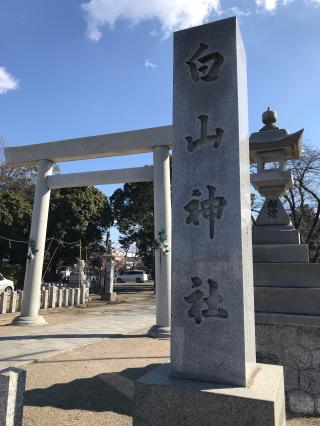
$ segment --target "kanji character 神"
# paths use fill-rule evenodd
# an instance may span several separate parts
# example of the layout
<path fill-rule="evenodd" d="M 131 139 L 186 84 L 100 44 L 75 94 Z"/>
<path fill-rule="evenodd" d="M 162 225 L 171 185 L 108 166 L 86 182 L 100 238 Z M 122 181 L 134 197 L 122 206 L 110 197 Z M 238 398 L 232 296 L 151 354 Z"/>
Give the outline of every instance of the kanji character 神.
<path fill-rule="evenodd" d="M 199 200 L 195 199 L 192 200 L 183 207 L 189 214 L 186 220 L 186 223 L 189 224 L 199 225 L 199 220 L 202 213 L 203 218 L 209 219 L 209 230 L 210 238 L 213 239 L 214 233 L 214 222 L 215 218 L 220 219 L 223 213 L 224 206 L 226 205 L 226 200 L 222 197 L 215 197 L 215 193 L 216 189 L 214 186 L 207 185 L 209 195 L 208 199 L 200 202 Z M 192 195 L 197 196 L 201 196 L 202 194 L 199 190 L 195 190 Z"/>

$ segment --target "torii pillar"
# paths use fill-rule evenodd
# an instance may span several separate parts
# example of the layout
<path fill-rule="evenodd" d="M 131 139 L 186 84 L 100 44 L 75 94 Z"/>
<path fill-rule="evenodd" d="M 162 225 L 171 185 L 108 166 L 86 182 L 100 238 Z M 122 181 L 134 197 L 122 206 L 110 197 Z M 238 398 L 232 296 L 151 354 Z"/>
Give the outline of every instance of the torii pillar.
<path fill-rule="evenodd" d="M 47 226 L 50 198 L 50 190 L 47 186 L 47 176 L 52 175 L 53 163 L 48 160 L 40 160 L 38 163 L 36 184 L 30 233 L 28 251 L 28 255 L 25 274 L 24 287 L 21 311 L 21 315 L 14 319 L 14 325 L 25 326 L 37 326 L 47 324 L 43 317 L 39 315 L 41 285 Z"/>
<path fill-rule="evenodd" d="M 153 151 L 154 173 L 154 222 L 155 240 L 159 242 L 159 233 L 165 236 L 166 240 L 167 252 L 161 246 L 155 249 L 155 271 L 156 293 L 156 324 L 149 329 L 148 336 L 156 338 L 170 338 L 171 297 L 171 224 L 172 220 L 171 203 L 170 166 L 170 161 L 169 148 L 163 145 L 154 147 Z"/>

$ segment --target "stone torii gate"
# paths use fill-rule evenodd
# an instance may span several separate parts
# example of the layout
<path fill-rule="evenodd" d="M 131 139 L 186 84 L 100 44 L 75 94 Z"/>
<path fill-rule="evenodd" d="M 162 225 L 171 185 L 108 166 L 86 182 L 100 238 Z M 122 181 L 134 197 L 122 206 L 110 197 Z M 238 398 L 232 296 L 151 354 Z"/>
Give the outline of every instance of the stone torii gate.
<path fill-rule="evenodd" d="M 39 315 L 40 294 L 46 235 L 51 189 L 68 187 L 148 181 L 154 181 L 154 207 L 155 237 L 159 232 L 164 231 L 167 238 L 168 246 L 171 247 L 171 205 L 170 182 L 170 167 L 169 150 L 172 144 L 172 126 L 166 126 L 160 127 L 74 139 L 17 147 L 5 148 L 5 160 L 7 165 L 16 166 L 37 165 L 37 177 L 30 234 L 29 250 L 25 276 L 21 315 L 15 319 L 15 325 L 28 326 L 33 326 L 45 324 L 44 318 Z M 153 151 L 153 166 L 133 168 L 56 175 L 52 175 L 54 163 L 106 157 L 144 153 Z M 157 286 L 156 303 L 156 323 L 148 332 L 153 337 L 161 337 L 168 336 L 170 332 L 170 298 L 171 276 L 171 252 L 162 257 L 160 262 L 160 249 L 156 249 L 155 258 L 155 274 Z"/>

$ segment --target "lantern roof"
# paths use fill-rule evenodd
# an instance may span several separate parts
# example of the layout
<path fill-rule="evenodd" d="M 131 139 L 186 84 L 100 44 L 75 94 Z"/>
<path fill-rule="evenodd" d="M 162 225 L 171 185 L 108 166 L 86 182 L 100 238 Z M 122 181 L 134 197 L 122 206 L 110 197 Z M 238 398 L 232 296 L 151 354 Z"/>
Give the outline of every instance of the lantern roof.
<path fill-rule="evenodd" d="M 269 161 L 277 161 L 280 150 L 283 154 L 283 159 L 285 160 L 301 158 L 302 153 L 301 148 L 301 144 L 304 128 L 298 131 L 290 134 L 287 129 L 281 129 L 276 125 L 277 119 L 277 113 L 269 108 L 262 115 L 262 120 L 264 125 L 258 132 L 252 133 L 249 140 L 250 148 L 250 159 L 251 163 L 257 163 L 259 154 L 268 154 L 268 157 L 273 159 Z"/>

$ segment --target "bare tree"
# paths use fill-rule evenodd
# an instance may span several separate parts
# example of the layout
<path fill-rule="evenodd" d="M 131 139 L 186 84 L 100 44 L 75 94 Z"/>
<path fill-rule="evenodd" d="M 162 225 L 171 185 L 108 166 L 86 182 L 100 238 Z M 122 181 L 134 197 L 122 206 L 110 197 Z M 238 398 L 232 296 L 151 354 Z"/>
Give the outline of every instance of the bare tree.
<path fill-rule="evenodd" d="M 320 262 L 320 151 L 310 146 L 303 146 L 303 155 L 301 159 L 287 161 L 288 168 L 292 171 L 294 178 L 294 186 L 285 197 L 285 206 L 295 228 L 300 231 L 301 238 L 301 242 L 309 245 L 311 262 Z"/>
<path fill-rule="evenodd" d="M 23 197 L 32 203 L 35 183 L 36 179 L 36 167 L 15 167 L 6 165 L 5 163 L 0 161 L 0 190 L 8 190 L 14 192 L 14 193 L 23 195 Z"/>
<path fill-rule="evenodd" d="M 0 136 L 0 165 L 3 164 L 4 160 L 4 141 Z"/>
<path fill-rule="evenodd" d="M 287 162 L 287 168 L 292 171 L 294 182 L 294 187 L 288 191 L 288 194 L 283 197 L 284 206 L 291 220 L 293 225 L 300 233 L 301 239 L 301 243 L 308 244 L 310 253 L 310 261 L 313 263 L 320 262 L 320 151 L 310 146 L 304 145 L 302 158 L 295 160 L 291 160 Z M 252 222 L 255 226 L 256 218 L 262 207 L 264 199 L 252 186 L 251 202 Z M 251 173 L 256 173 L 256 165 L 251 165 Z"/>

